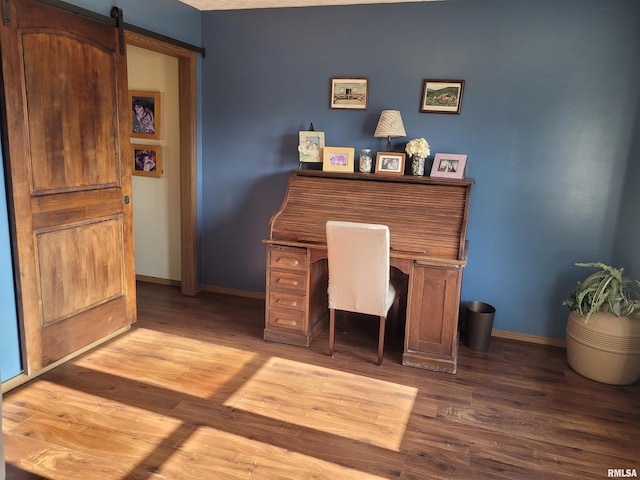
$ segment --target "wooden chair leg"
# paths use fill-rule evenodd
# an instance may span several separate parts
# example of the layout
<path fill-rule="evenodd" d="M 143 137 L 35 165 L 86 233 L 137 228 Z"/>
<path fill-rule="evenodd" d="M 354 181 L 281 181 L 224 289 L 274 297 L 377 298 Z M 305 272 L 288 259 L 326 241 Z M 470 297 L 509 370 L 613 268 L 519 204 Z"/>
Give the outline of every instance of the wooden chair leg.
<path fill-rule="evenodd" d="M 330 320 L 329 343 L 329 354 L 332 358 L 334 356 L 335 336 L 335 309 L 330 309 Z"/>
<path fill-rule="evenodd" d="M 386 320 L 386 316 L 380 316 L 380 329 L 379 333 L 378 352 L 378 360 L 377 364 L 380 365 L 382 364 L 383 358 L 384 340 Z"/>

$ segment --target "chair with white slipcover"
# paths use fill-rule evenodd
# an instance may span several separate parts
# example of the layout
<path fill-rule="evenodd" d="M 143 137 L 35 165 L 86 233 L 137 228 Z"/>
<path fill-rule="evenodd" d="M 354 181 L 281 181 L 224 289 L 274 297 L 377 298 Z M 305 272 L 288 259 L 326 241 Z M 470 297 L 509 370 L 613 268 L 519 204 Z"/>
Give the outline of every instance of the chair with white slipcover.
<path fill-rule="evenodd" d="M 335 348 L 335 311 L 338 310 L 376 316 L 380 319 L 378 342 L 378 365 L 382 365 L 386 321 L 390 308 L 395 305 L 394 312 L 397 317 L 400 284 L 390 277 L 390 237 L 389 228 L 385 225 L 339 221 L 327 221 L 326 230 L 328 257 L 328 295 L 330 314 L 329 353 L 333 357 Z"/>

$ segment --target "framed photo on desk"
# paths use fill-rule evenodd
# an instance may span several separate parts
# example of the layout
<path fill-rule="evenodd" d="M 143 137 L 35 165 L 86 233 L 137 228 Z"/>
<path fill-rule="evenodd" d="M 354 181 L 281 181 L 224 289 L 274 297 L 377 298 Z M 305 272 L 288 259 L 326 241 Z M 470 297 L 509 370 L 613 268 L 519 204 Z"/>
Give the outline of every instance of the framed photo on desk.
<path fill-rule="evenodd" d="M 354 172 L 354 163 L 355 149 L 352 147 L 325 147 L 323 150 L 323 171 L 342 172 Z"/>
<path fill-rule="evenodd" d="M 388 152 L 377 152 L 376 161 L 375 173 L 390 174 L 397 174 L 402 175 L 404 172 L 404 168 L 406 156 L 406 153 Z"/>
<path fill-rule="evenodd" d="M 466 154 L 456 154 L 436 153 L 435 156 L 430 176 L 433 177 L 463 179 L 465 171 L 467 156 Z"/>
<path fill-rule="evenodd" d="M 299 131 L 299 144 L 298 148 L 299 156 L 299 163 L 322 163 L 323 159 L 323 151 L 325 144 L 325 136 L 324 132 L 308 131 Z"/>

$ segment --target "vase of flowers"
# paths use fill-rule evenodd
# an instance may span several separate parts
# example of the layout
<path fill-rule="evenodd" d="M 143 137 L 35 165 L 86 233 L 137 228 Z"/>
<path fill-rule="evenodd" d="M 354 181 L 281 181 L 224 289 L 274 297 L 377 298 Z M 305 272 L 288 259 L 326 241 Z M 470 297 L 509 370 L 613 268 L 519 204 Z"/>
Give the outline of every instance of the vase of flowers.
<path fill-rule="evenodd" d="M 430 155 L 430 148 L 428 143 L 423 137 L 418 139 L 415 139 L 408 142 L 405 149 L 406 153 L 412 157 L 412 175 L 417 176 L 424 176 L 424 166 L 426 158 Z"/>

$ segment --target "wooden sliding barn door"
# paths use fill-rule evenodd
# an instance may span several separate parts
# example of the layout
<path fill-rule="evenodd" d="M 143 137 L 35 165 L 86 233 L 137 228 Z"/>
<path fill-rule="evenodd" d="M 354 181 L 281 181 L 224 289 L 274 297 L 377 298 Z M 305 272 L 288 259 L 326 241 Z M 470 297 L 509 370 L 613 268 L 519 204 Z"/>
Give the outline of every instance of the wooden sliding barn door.
<path fill-rule="evenodd" d="M 121 53 L 117 29 L 32 0 L 9 0 L 3 7 L 4 24 L 0 29 L 0 47 L 2 60 L 3 102 L 6 116 L 5 149 L 13 217 L 13 241 L 18 272 L 18 301 L 27 373 L 32 373 L 134 322 L 136 318 L 131 189 L 128 137 L 130 122 L 127 91 L 126 56 Z"/>

